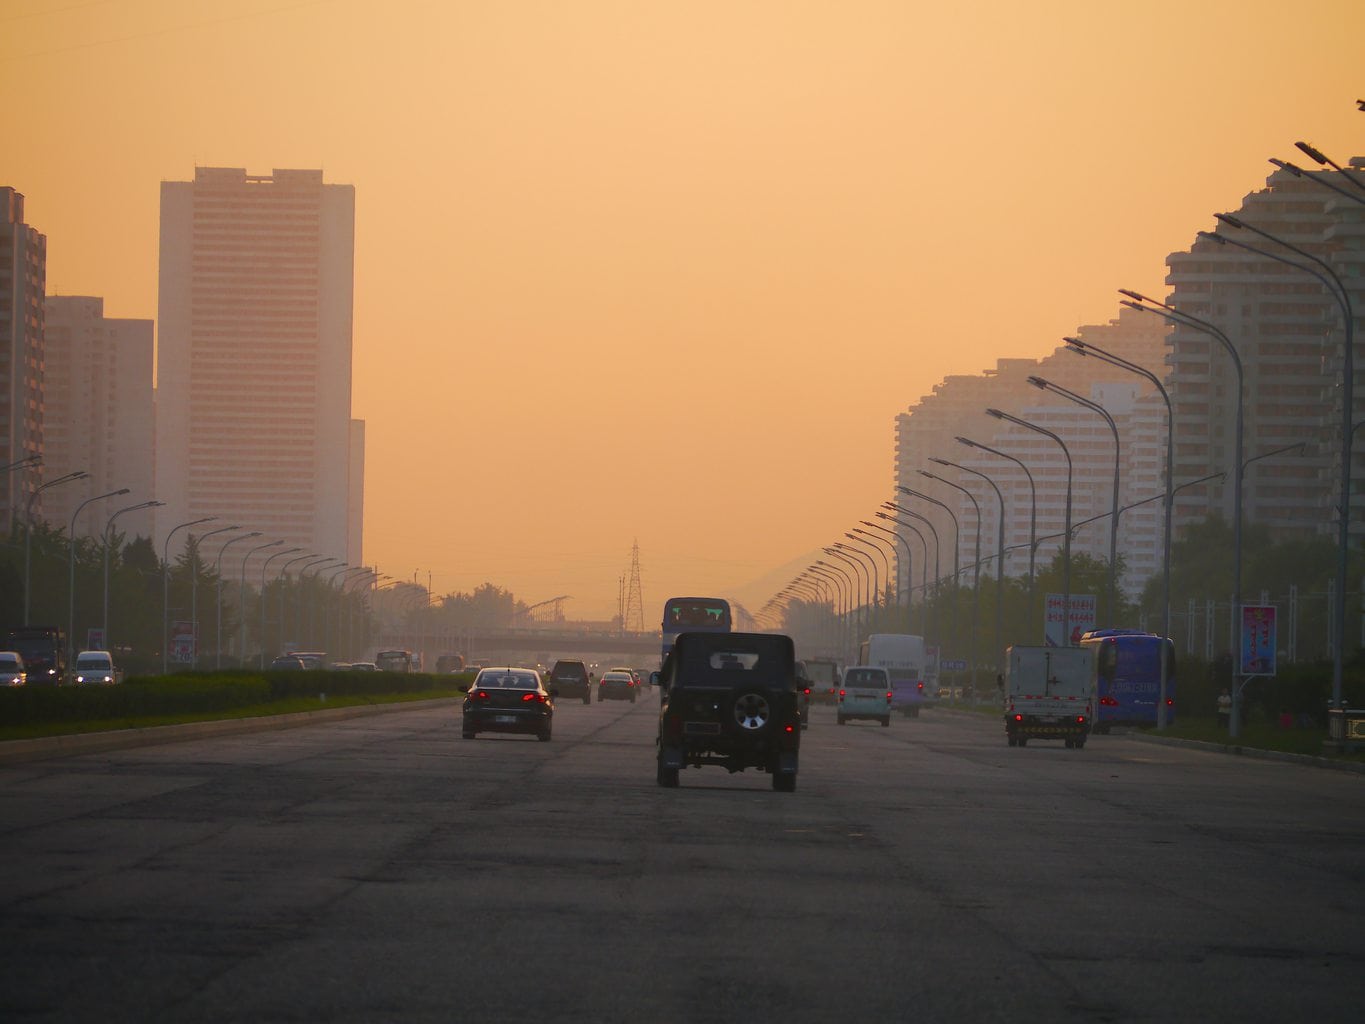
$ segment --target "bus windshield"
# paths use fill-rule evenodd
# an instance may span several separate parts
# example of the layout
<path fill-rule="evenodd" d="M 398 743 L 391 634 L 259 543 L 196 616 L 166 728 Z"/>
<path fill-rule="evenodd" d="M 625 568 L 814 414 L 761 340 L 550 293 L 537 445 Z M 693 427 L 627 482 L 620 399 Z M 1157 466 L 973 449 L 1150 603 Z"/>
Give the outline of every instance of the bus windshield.
<path fill-rule="evenodd" d="M 725 599 L 708 597 L 676 597 L 665 601 L 661 628 L 662 640 L 662 658 L 667 656 L 678 634 L 686 632 L 730 632 L 732 628 L 730 604 Z"/>

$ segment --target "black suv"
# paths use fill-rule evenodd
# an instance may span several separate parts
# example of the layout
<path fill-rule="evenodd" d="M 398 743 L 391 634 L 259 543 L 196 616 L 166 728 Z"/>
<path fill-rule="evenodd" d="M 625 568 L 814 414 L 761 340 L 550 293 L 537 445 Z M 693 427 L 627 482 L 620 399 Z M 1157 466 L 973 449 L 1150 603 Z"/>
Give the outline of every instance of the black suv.
<path fill-rule="evenodd" d="M 684 633 L 678 636 L 660 674 L 662 704 L 657 740 L 657 783 L 664 788 L 678 787 L 680 768 L 714 763 L 734 773 L 752 767 L 771 774 L 773 789 L 788 792 L 795 790 L 802 725 L 798 702 L 793 640 L 785 635 L 741 633 Z"/>
<path fill-rule="evenodd" d="M 559 660 L 554 663 L 545 687 L 557 689 L 559 699 L 581 698 L 583 704 L 591 704 L 591 677 L 582 661 Z"/>

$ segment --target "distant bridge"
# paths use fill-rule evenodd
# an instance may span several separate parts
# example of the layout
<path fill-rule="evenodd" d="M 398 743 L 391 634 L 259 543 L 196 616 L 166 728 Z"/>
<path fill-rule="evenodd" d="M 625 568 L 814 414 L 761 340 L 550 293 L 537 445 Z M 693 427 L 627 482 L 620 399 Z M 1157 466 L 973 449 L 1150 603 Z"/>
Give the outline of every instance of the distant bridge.
<path fill-rule="evenodd" d="M 660 632 L 622 633 L 564 630 L 490 628 L 486 630 L 475 629 L 456 634 L 415 633 L 398 631 L 381 633 L 376 642 L 378 649 L 405 649 L 424 652 L 428 669 L 434 664 L 434 660 L 440 653 L 462 653 L 467 658 L 485 658 L 502 654 L 547 655 L 551 657 L 566 654 L 638 654 L 658 656 L 661 650 L 662 638 Z"/>

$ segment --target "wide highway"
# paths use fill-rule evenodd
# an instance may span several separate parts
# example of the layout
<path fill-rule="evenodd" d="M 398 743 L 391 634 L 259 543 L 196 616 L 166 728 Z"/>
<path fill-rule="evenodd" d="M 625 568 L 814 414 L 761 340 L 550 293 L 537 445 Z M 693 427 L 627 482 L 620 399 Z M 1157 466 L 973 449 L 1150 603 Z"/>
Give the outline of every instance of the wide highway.
<path fill-rule="evenodd" d="M 1 1021 L 28 1021 L 691 1021 L 1360 1021 L 1365 1009 L 1365 775 L 1098 736 L 1079 752 L 1039 740 L 1008 749 L 997 720 L 933 710 L 917 720 L 835 726 L 831 709 L 818 707 L 804 741 L 797 793 L 773 793 L 767 775 L 688 769 L 678 791 L 657 788 L 652 755 L 656 697 L 636 703 L 560 704 L 552 743 L 521 737 L 460 738 L 456 704 L 272 731 L 0 765 Z"/>

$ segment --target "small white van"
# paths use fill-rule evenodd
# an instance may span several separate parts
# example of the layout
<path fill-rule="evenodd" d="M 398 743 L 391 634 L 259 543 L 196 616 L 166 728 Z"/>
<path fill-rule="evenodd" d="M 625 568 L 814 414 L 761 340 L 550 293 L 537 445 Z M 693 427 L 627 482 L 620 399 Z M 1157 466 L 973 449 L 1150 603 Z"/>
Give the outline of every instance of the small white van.
<path fill-rule="evenodd" d="M 109 653 L 102 651 L 83 651 L 78 654 L 72 674 L 72 681 L 78 685 L 110 685 L 119 681 Z"/>
<path fill-rule="evenodd" d="M 847 669 L 837 693 L 836 706 L 838 724 L 842 726 L 852 719 L 876 719 L 884 728 L 890 725 L 893 694 L 890 677 L 887 669 L 877 666 L 855 666 Z"/>

